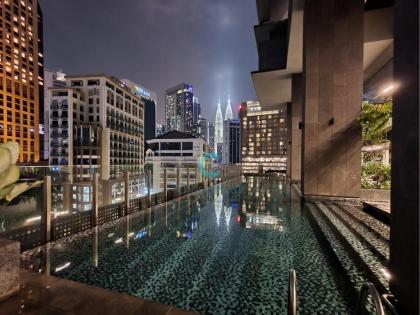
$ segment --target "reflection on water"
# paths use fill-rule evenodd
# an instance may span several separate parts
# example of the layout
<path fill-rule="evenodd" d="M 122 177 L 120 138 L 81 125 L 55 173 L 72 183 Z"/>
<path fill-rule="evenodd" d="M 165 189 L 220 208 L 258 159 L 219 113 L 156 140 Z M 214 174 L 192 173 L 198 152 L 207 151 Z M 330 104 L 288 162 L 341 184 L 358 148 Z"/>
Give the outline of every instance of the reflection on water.
<path fill-rule="evenodd" d="M 251 178 L 242 182 L 224 183 L 169 202 L 91 230 L 84 235 L 61 240 L 51 246 L 29 251 L 24 254 L 23 263 L 28 269 L 48 271 L 57 276 L 133 295 L 206 314 L 284 314 L 287 308 L 288 270 L 293 267 L 299 276 L 299 295 L 309 297 L 299 301 L 302 314 L 342 314 L 350 313 L 346 307 L 346 299 L 335 282 L 332 270 L 309 223 L 301 210 L 290 208 L 283 193 L 281 182 L 278 178 Z M 328 295 L 328 309 L 323 303 Z"/>

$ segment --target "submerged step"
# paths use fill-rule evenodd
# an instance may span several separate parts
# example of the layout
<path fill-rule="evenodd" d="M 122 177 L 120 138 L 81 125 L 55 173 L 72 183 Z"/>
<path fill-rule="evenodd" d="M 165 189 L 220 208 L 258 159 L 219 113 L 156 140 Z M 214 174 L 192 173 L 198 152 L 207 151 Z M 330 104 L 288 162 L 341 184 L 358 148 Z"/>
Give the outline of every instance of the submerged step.
<path fill-rule="evenodd" d="M 372 277 L 372 281 L 377 285 L 381 287 L 382 291 L 388 291 L 389 285 L 388 280 L 385 275 L 386 273 L 385 265 L 379 261 L 379 259 L 357 238 L 353 232 L 349 230 L 341 220 L 337 218 L 329 208 L 325 204 L 318 202 L 316 206 L 331 225 L 342 237 L 340 239 L 358 259 L 360 263 L 364 265 L 368 272 Z"/>
<path fill-rule="evenodd" d="M 368 247 L 383 263 L 387 263 L 389 260 L 389 246 L 387 242 L 380 238 L 378 236 L 365 226 L 361 224 L 340 207 L 335 204 L 328 204 L 328 208 L 332 210 L 336 217 L 340 219 L 346 227 L 350 229 L 359 239 L 362 243 Z"/>
<path fill-rule="evenodd" d="M 370 215 L 366 213 L 360 208 L 352 205 L 344 204 L 335 204 L 345 211 L 356 220 L 361 224 L 370 229 L 379 237 L 383 238 L 385 241 L 389 242 L 390 232 L 390 226 L 378 220 Z"/>
<path fill-rule="evenodd" d="M 331 248 L 338 259 L 342 267 L 345 271 L 351 283 L 354 288 L 359 291 L 364 282 L 365 282 L 366 278 L 362 270 L 359 269 L 350 256 L 348 252 L 334 234 L 327 222 L 322 218 L 314 204 L 310 204 L 306 204 L 306 205 L 322 232 L 328 241 Z"/>

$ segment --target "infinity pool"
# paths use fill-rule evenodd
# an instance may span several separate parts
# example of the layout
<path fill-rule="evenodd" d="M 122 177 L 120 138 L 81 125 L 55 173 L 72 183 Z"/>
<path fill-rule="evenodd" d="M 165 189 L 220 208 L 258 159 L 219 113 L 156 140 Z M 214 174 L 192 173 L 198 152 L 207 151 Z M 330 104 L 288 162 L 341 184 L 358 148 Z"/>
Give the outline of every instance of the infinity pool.
<path fill-rule="evenodd" d="M 248 177 L 220 184 L 144 212 L 135 214 L 77 236 L 61 240 L 48 247 L 39 248 L 24 253 L 24 265 L 35 270 L 47 270 L 53 275 L 137 296 L 205 314 L 285 314 L 287 306 L 288 269 L 295 268 L 298 280 L 299 314 L 349 314 L 348 300 L 342 290 L 345 284 L 341 282 L 300 206 L 292 206 L 281 179 L 274 177 Z"/>

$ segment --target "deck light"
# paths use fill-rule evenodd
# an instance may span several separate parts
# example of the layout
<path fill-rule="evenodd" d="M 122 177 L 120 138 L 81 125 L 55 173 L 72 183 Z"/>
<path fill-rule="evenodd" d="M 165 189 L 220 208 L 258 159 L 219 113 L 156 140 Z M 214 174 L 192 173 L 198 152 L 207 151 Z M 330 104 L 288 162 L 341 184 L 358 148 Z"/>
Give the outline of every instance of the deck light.
<path fill-rule="evenodd" d="M 114 243 L 116 244 L 121 243 L 123 242 L 123 238 L 121 238 L 117 239 Z"/>
<path fill-rule="evenodd" d="M 391 275 L 387 269 L 386 268 L 382 268 L 381 271 L 387 280 L 390 280 L 391 276 Z"/>
<path fill-rule="evenodd" d="M 55 268 L 55 272 L 58 272 L 69 267 L 71 264 L 70 262 L 67 262 L 62 265 L 58 266 Z"/>

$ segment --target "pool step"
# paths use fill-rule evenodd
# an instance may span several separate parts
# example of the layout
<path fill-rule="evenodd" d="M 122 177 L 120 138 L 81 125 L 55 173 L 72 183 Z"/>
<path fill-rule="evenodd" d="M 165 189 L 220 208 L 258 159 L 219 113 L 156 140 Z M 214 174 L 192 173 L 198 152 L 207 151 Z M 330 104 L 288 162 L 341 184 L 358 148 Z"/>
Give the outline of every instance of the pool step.
<path fill-rule="evenodd" d="M 357 219 L 348 212 L 339 204 L 334 203 L 332 204 L 325 204 L 333 213 L 356 237 L 380 259 L 382 263 L 387 264 L 389 260 L 389 242 L 366 225 L 361 223 L 361 221 Z"/>
<path fill-rule="evenodd" d="M 351 216 L 361 224 L 372 230 L 372 232 L 376 234 L 379 238 L 381 238 L 389 243 L 390 233 L 390 226 L 380 221 L 367 213 L 363 211 L 363 207 L 356 205 L 342 204 L 334 203 L 337 205 L 343 210 L 347 212 Z"/>
<path fill-rule="evenodd" d="M 344 212 L 338 213 L 339 209 L 337 207 L 333 208 L 328 205 L 321 202 L 316 202 L 314 205 L 319 214 L 327 223 L 337 239 L 347 251 L 352 259 L 354 264 L 360 266 L 364 272 L 366 277 L 363 281 L 370 281 L 374 283 L 381 292 L 388 292 L 388 281 L 384 274 L 384 270 L 387 264 L 385 258 L 377 256 L 378 249 L 371 250 L 376 247 L 367 241 L 362 241 L 363 235 L 362 233 L 367 233 L 365 229 L 360 228 L 360 226 L 356 229 L 356 224 L 348 222 L 349 216 L 346 217 Z"/>
<path fill-rule="evenodd" d="M 329 253 L 327 255 L 338 270 L 337 274 L 344 278 L 350 285 L 341 285 L 343 290 L 352 288 L 353 290 L 349 292 L 352 296 L 352 304 L 357 303 L 358 293 L 366 278 L 364 270 L 360 268 L 358 264 L 355 264 L 352 258 L 347 250 L 337 238 L 336 235 L 328 222 L 324 219 L 319 210 L 313 203 L 306 203 L 306 207 L 309 211 L 308 212 L 309 216 L 316 226 L 314 230 L 316 233 L 319 229 L 322 234 L 317 236 L 325 246 Z"/>

